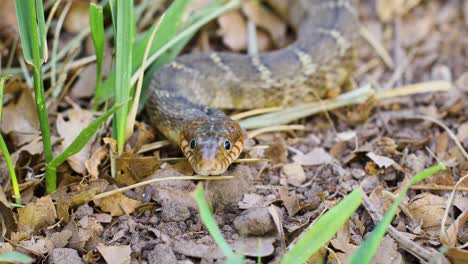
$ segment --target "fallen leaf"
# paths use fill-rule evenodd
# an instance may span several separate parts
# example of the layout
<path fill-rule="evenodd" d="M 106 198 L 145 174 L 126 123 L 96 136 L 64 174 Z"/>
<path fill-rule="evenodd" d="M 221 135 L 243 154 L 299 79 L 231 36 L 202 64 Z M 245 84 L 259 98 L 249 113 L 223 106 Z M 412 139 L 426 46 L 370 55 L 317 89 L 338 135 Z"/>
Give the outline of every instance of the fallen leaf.
<path fill-rule="evenodd" d="M 452 264 L 465 264 L 467 263 L 468 255 L 468 250 L 467 250 L 456 248 L 452 247 L 454 248 L 449 248 L 447 254 L 448 258 L 452 261 Z"/>
<path fill-rule="evenodd" d="M 0 185 L 0 237 L 5 237 L 9 238 L 11 234 L 11 232 L 15 232 L 17 229 L 17 223 L 16 223 L 12 209 L 10 208 L 10 204 L 7 199 L 2 187 Z"/>
<path fill-rule="evenodd" d="M 16 101 L 11 101 L 8 105 L 4 107 L 2 112 L 1 129 L 4 134 L 14 133 L 15 144 L 20 146 L 30 141 L 36 137 L 39 132 L 39 122 L 35 106 L 35 101 L 31 89 L 22 86 Z"/>
<path fill-rule="evenodd" d="M 130 245 L 112 246 L 107 246 L 101 243 L 97 245 L 97 249 L 99 252 L 103 257 L 108 264 L 123 264 L 130 263 L 131 259 L 130 255 L 132 251 L 130 247 Z"/>
<path fill-rule="evenodd" d="M 77 33 L 81 32 L 84 28 L 89 27 L 89 1 L 77 0 L 79 1 L 73 1 L 69 11 L 65 18 L 64 23 L 64 29 L 68 32 L 73 33 Z"/>
<path fill-rule="evenodd" d="M 238 51 L 245 50 L 247 46 L 247 27 L 246 22 L 244 18 L 239 11 L 228 11 L 218 18 L 218 22 L 220 26 L 221 34 L 223 37 L 223 43 L 233 51 Z"/>
<path fill-rule="evenodd" d="M 116 169 L 119 173 L 118 172 L 117 183 L 124 184 L 128 185 L 136 183 L 149 176 L 158 170 L 163 162 L 160 161 L 158 157 L 154 157 L 150 156 L 143 157 L 128 153 L 123 153 L 120 157 L 116 159 Z"/>
<path fill-rule="evenodd" d="M 332 157 L 322 148 L 313 148 L 312 151 L 304 155 L 305 154 L 299 154 L 295 155 L 292 159 L 299 164 L 305 166 L 315 166 L 324 164 L 329 163 L 332 161 Z"/>
<path fill-rule="evenodd" d="M 72 109 L 66 112 L 66 115 L 68 118 L 67 122 L 65 119 L 64 114 L 60 113 L 58 114 L 56 123 L 57 131 L 60 136 L 63 140 L 60 146 L 60 150 L 62 151 L 71 144 L 82 130 L 88 126 L 90 122 L 95 118 L 92 112 L 80 109 Z M 81 150 L 80 152 L 68 158 L 67 161 L 71 168 L 76 172 L 80 174 L 86 174 L 86 168 L 85 163 L 90 157 L 90 144 L 93 140 L 92 138 Z"/>
<path fill-rule="evenodd" d="M 403 257 L 398 251 L 398 246 L 394 239 L 388 235 L 386 235 L 383 239 L 379 246 L 379 247 L 371 263 L 374 264 L 401 264 L 406 263 L 403 258 Z"/>
<path fill-rule="evenodd" d="M 85 162 L 85 166 L 92 180 L 97 180 L 99 177 L 99 170 L 98 168 L 102 161 L 109 155 L 106 146 L 101 146 L 98 150 L 94 152 L 90 158 Z"/>
<path fill-rule="evenodd" d="M 468 211 L 464 211 L 463 213 L 459 215 L 455 221 L 449 226 L 447 230 L 441 230 L 440 236 L 440 240 L 444 245 L 449 247 L 453 247 L 457 246 L 458 236 L 459 231 L 464 227 L 468 220 Z"/>
<path fill-rule="evenodd" d="M 232 244 L 233 249 L 238 253 L 250 257 L 266 257 L 272 255 L 274 252 L 275 248 L 273 244 L 275 242 L 275 238 L 264 237 L 260 238 L 252 237 L 248 237 L 250 238 L 245 238 L 234 241 Z"/>
<path fill-rule="evenodd" d="M 392 159 L 384 156 L 378 155 L 372 152 L 369 152 L 365 155 L 368 157 L 374 162 L 381 168 L 387 168 L 395 164 L 395 161 Z"/>
<path fill-rule="evenodd" d="M 466 122 L 461 125 L 460 126 L 457 131 L 457 136 L 458 140 L 464 144 L 466 146 L 468 146 L 468 122 Z"/>
<path fill-rule="evenodd" d="M 246 16 L 255 23 L 258 27 L 263 29 L 267 31 L 271 36 L 273 38 L 274 42 L 277 47 L 282 47 L 287 43 L 286 35 L 287 25 L 278 17 L 273 13 L 261 5 L 260 2 L 252 1 L 242 1 L 242 9 Z"/>
<path fill-rule="evenodd" d="M 2 35 L 4 34 L 8 36 L 12 36 L 18 33 L 18 26 L 16 17 L 15 6 L 15 1 L 11 0 L 5 0 L 7 1 L 2 1 L 2 6 L 0 9 L 0 17 L 2 18 L 0 22 L 0 34 Z"/>
<path fill-rule="evenodd" d="M 109 212 L 113 216 L 120 216 L 126 214 L 130 214 L 135 211 L 136 208 L 143 204 L 142 202 L 127 197 L 120 193 L 118 193 L 111 196 L 106 197 L 95 201 L 96 205 L 104 212 Z"/>
<path fill-rule="evenodd" d="M 27 205 L 23 208 L 18 208 L 18 223 L 25 226 L 37 231 L 44 227 L 49 226 L 54 224 L 57 217 L 56 210 L 50 196 L 45 196 Z"/>
<path fill-rule="evenodd" d="M 306 180 L 306 176 L 303 168 L 300 164 L 296 163 L 291 163 L 283 166 L 283 170 L 282 171 L 287 180 L 288 183 L 296 187 L 300 187 Z"/>
<path fill-rule="evenodd" d="M 444 214 L 446 204 L 446 200 L 440 196 L 434 195 L 430 193 L 423 193 L 418 195 L 409 203 L 408 208 L 413 216 L 417 220 L 421 223 L 422 228 L 427 232 L 438 234 L 440 227 L 441 222 Z"/>
<path fill-rule="evenodd" d="M 287 153 L 288 155 L 287 145 L 283 137 L 279 136 L 275 136 L 272 141 L 272 142 L 269 147 L 265 151 L 265 155 L 270 161 L 273 165 L 283 164 L 287 162 Z"/>
<path fill-rule="evenodd" d="M 385 0 L 378 0 L 376 5 L 377 9 L 377 15 L 378 13 L 380 19 L 384 22 L 389 22 L 397 16 L 401 16 L 402 15 L 415 6 L 419 4 L 420 0 L 409 0 L 411 1 L 403 0 L 395 0 L 391 1 Z"/>
<path fill-rule="evenodd" d="M 425 16 L 423 17 L 419 17 L 410 23 L 406 23 L 405 27 L 401 27 L 401 42 L 404 47 L 411 47 L 422 41 L 427 37 L 431 30 L 433 26 L 433 17 L 429 16 Z"/>

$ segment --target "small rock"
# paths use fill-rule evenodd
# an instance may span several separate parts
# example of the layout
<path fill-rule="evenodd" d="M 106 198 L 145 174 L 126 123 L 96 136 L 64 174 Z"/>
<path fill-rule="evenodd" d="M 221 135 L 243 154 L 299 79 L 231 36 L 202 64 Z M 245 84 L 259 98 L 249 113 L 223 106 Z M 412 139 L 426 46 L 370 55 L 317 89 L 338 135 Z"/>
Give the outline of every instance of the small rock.
<path fill-rule="evenodd" d="M 174 222 L 183 221 L 189 219 L 191 215 L 188 207 L 180 203 L 179 203 L 172 201 L 166 200 L 162 205 L 162 209 L 161 216 L 163 221 L 168 222 Z"/>
<path fill-rule="evenodd" d="M 154 247 L 154 248 L 148 255 L 148 262 L 151 263 L 169 264 L 176 263 L 177 261 L 176 257 L 172 249 L 169 245 L 165 244 L 159 244 Z"/>
<path fill-rule="evenodd" d="M 77 250 L 69 248 L 56 248 L 52 250 L 51 249 L 49 256 L 48 263 L 51 264 L 84 264 L 83 260 L 80 257 L 77 251 Z"/>
<path fill-rule="evenodd" d="M 241 235 L 246 236 L 250 235 L 261 236 L 274 230 L 275 228 L 274 224 L 271 218 L 268 208 L 263 207 L 261 208 L 250 208 L 246 210 L 234 220 L 234 225 L 237 230 Z"/>
<path fill-rule="evenodd" d="M 379 183 L 379 181 L 378 177 L 374 176 L 366 176 L 362 182 L 361 183 L 361 187 L 366 193 L 371 191 L 376 188 Z"/>

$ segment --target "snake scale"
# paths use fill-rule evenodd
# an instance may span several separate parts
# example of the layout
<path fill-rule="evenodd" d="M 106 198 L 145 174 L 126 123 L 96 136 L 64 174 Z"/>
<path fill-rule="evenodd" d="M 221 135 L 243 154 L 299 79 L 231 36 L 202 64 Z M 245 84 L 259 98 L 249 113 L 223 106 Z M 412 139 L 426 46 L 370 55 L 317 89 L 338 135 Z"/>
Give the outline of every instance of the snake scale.
<path fill-rule="evenodd" d="M 356 12 L 349 0 L 294 0 L 290 2 L 289 21 L 292 27 L 297 33 L 297 40 L 289 46 L 279 50 L 251 56 L 242 54 L 223 52 L 194 53 L 180 56 L 174 61 L 164 66 L 152 77 L 150 96 L 145 107 L 151 124 L 156 127 L 170 140 L 179 145 L 195 172 L 200 175 L 218 175 L 224 173 L 232 162 L 241 154 L 244 142 L 244 134 L 238 122 L 231 119 L 221 110 L 238 109 L 242 110 L 265 107 L 293 105 L 317 100 L 318 97 L 325 97 L 330 93 L 335 93 L 342 83 L 348 79 L 352 69 L 354 53 L 353 44 L 357 34 L 357 17 Z"/>

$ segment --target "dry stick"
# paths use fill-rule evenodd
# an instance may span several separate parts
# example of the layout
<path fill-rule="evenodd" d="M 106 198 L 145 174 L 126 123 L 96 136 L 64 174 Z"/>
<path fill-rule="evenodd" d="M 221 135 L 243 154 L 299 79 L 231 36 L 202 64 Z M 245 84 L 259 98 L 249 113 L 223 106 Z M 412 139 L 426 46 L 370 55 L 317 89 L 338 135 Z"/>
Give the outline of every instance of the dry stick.
<path fill-rule="evenodd" d="M 416 115 L 414 116 L 402 116 L 392 117 L 390 118 L 405 119 L 418 119 L 422 120 L 429 121 L 438 125 L 444 129 L 452 140 L 454 141 L 456 145 L 462 153 L 466 160 L 468 161 L 468 154 L 456 136 L 445 124 L 438 120 L 434 118 L 429 116 L 420 115 Z"/>
<path fill-rule="evenodd" d="M 456 191 L 463 192 L 468 191 L 468 187 L 461 187 L 459 186 L 455 188 L 454 186 L 440 185 L 429 186 L 425 185 L 415 185 L 410 187 L 412 188 L 410 189 L 417 190 L 423 190 L 442 191 L 450 191 L 454 190 Z"/>
<path fill-rule="evenodd" d="M 426 262 L 433 257 L 433 253 L 428 250 L 415 242 L 400 234 L 400 232 L 392 226 L 389 226 L 387 230 L 390 235 L 395 239 L 402 248 L 408 252 L 416 257 L 421 259 Z M 373 221 L 376 225 L 381 221 L 383 217 L 374 206 L 367 195 L 363 193 L 363 205 L 370 215 Z"/>
<path fill-rule="evenodd" d="M 237 114 L 231 115 L 231 119 L 236 120 L 240 120 L 248 117 L 267 113 L 274 112 L 284 109 L 281 107 L 270 107 L 266 108 L 263 108 L 255 109 L 243 112 Z"/>
<path fill-rule="evenodd" d="M 262 134 L 270 132 L 288 131 L 295 130 L 305 130 L 305 126 L 301 125 L 284 125 L 282 126 L 272 126 L 258 129 L 254 130 L 248 132 L 248 137 L 250 138 L 254 138 Z"/>
<path fill-rule="evenodd" d="M 152 143 L 143 145 L 141 148 L 137 153 L 138 154 L 139 154 L 150 151 L 155 150 L 169 145 L 172 143 L 168 140 L 161 140 L 163 141 L 159 141 Z"/>
<path fill-rule="evenodd" d="M 458 181 L 455 185 L 452 191 L 449 199 L 448 199 L 443 218 L 441 222 L 441 226 L 440 230 L 439 237 L 442 242 L 445 239 L 441 239 L 445 236 L 448 239 L 450 239 L 446 228 L 445 228 L 448 217 L 449 212 L 455 198 L 455 191 L 456 193 L 458 187 L 464 180 L 468 179 L 468 174 L 467 174 L 460 179 Z M 448 246 L 456 246 L 454 245 L 445 245 Z"/>
<path fill-rule="evenodd" d="M 157 178 L 141 182 L 131 185 L 113 190 L 96 195 L 93 199 L 94 200 L 102 199 L 103 198 L 119 193 L 139 187 L 158 182 L 168 181 L 181 180 L 220 180 L 231 179 L 234 177 L 232 176 L 182 176 L 178 177 L 173 177 Z"/>
<path fill-rule="evenodd" d="M 368 42 L 371 47 L 373 47 L 379 56 L 389 68 L 393 69 L 394 67 L 394 63 L 391 57 L 387 51 L 383 46 L 382 43 L 377 40 L 368 30 L 368 29 L 361 25 L 359 28 L 359 32 L 362 38 L 363 38 Z"/>
<path fill-rule="evenodd" d="M 425 82 L 408 85 L 402 86 L 397 88 L 380 91 L 376 91 L 376 98 L 381 100 L 404 96 L 428 92 L 447 91 L 451 90 L 453 87 L 452 83 L 447 81 L 428 81 L 430 82 Z"/>

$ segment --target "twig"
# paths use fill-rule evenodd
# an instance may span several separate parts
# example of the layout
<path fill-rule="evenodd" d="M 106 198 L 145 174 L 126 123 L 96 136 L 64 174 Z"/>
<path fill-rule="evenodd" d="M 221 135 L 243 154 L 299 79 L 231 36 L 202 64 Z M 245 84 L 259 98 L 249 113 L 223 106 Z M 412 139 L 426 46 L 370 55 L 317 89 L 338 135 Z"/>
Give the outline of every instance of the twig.
<path fill-rule="evenodd" d="M 170 145 L 172 143 L 168 140 L 161 140 L 163 141 L 158 141 L 150 144 L 146 144 L 141 147 L 141 148 L 137 153 L 137 154 L 141 154 L 142 153 L 154 150 Z"/>
<path fill-rule="evenodd" d="M 263 108 L 255 109 L 243 112 L 237 114 L 231 115 L 231 119 L 236 120 L 240 120 L 248 117 L 257 115 L 262 114 L 274 112 L 284 109 L 281 107 L 269 107 L 267 108 Z"/>
<path fill-rule="evenodd" d="M 393 69 L 394 67 L 394 63 L 391 57 L 387 51 L 383 46 L 382 43 L 377 40 L 365 27 L 361 25 L 359 28 L 359 32 L 361 36 L 362 37 L 368 42 L 370 46 L 372 46 L 379 56 L 389 68 Z"/>
<path fill-rule="evenodd" d="M 387 230 L 390 235 L 395 239 L 402 248 L 411 254 L 418 258 L 423 260 L 425 262 L 432 258 L 433 254 L 430 251 L 411 240 L 401 235 L 399 231 L 392 226 L 389 226 Z M 383 217 L 374 206 L 367 195 L 363 192 L 363 205 L 370 215 L 373 221 L 376 226 L 383 218 Z"/>
<path fill-rule="evenodd" d="M 438 120 L 434 118 L 429 116 L 419 115 L 416 115 L 412 116 L 395 116 L 390 118 L 401 119 L 418 119 L 422 120 L 429 121 L 436 124 L 444 129 L 452 140 L 454 141 L 456 145 L 462 153 L 466 160 L 468 161 L 468 154 L 456 136 L 445 124 Z"/>
<path fill-rule="evenodd" d="M 468 174 L 466 174 L 466 175 L 459 179 L 457 183 L 455 185 L 450 195 L 450 198 L 448 199 L 443 218 L 441 222 L 440 232 L 439 236 L 441 241 L 444 242 L 443 236 L 444 238 L 450 239 L 449 235 L 446 228 L 446 222 L 448 218 L 449 212 L 452 207 L 453 202 L 455 198 L 455 193 L 457 190 L 459 186 L 464 180 L 468 179 Z M 445 245 L 448 246 L 456 246 L 454 245 Z M 448 243 L 450 241 L 444 240 Z"/>
<path fill-rule="evenodd" d="M 442 185 L 436 185 L 432 186 L 424 185 L 415 185 L 410 187 L 412 188 L 410 189 L 417 190 L 423 190 L 442 191 L 450 191 L 454 190 L 456 191 L 463 192 L 468 191 L 468 187 L 463 187 L 459 186 L 454 189 L 454 186 Z"/>
<path fill-rule="evenodd" d="M 185 180 L 221 180 L 230 179 L 234 177 L 232 176 L 182 176 L 178 177 L 173 177 L 157 178 L 141 182 L 131 185 L 113 190 L 96 195 L 93 199 L 94 200 L 102 199 L 103 198 L 119 193 L 139 187 L 158 182 L 168 181 Z"/>
<path fill-rule="evenodd" d="M 305 130 L 305 127 L 302 125 L 285 125 L 281 126 L 276 126 L 266 127 L 254 130 L 248 132 L 248 137 L 250 138 L 254 138 L 260 135 L 261 134 L 272 132 L 286 131 L 297 130 Z"/>

